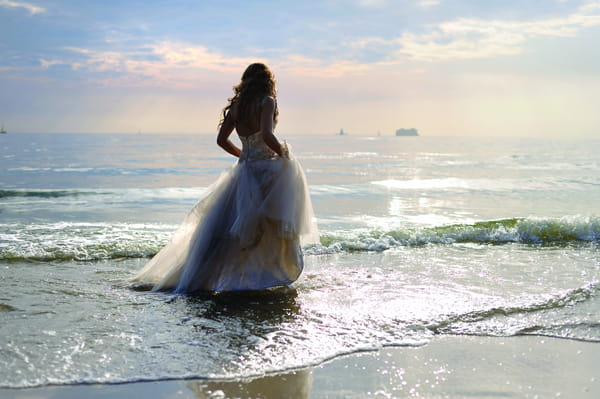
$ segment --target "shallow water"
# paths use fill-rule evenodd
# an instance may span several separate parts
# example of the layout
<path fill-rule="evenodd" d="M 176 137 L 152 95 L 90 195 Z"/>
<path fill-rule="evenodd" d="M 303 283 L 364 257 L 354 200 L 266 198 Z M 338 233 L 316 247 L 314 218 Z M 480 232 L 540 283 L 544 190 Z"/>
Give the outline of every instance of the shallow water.
<path fill-rule="evenodd" d="M 306 269 L 293 288 L 261 293 L 191 297 L 132 290 L 126 280 L 159 250 L 207 185 L 234 161 L 213 146 L 214 137 L 117 135 L 6 135 L 0 142 L 0 370 L 0 387 L 18 387 L 85 382 L 117 382 L 173 378 L 250 376 L 312 365 L 338 355 L 390 345 L 424 345 L 436 334 L 468 334 L 492 336 L 535 334 L 600 342 L 600 217 L 599 142 L 568 142 L 432 138 L 302 136 L 287 138 L 305 168 L 321 233 L 321 245 L 305 248 Z"/>

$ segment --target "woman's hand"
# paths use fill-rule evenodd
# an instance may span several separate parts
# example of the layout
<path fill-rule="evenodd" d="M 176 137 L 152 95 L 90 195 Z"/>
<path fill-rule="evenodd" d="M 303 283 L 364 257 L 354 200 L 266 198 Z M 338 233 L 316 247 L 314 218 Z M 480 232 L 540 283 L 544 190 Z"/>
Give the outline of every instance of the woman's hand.
<path fill-rule="evenodd" d="M 289 146 L 285 140 L 284 140 L 282 145 L 281 143 L 282 153 L 282 157 L 289 160 L 290 159 L 290 155 Z"/>

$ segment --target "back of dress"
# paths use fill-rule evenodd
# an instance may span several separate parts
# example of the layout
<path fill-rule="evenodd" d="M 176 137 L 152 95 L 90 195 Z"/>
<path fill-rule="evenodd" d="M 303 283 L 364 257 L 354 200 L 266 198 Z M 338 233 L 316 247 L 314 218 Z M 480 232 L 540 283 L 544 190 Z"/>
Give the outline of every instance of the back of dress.
<path fill-rule="evenodd" d="M 240 161 L 268 160 L 277 158 L 278 156 L 265 142 L 260 131 L 248 136 L 239 136 L 240 140 L 242 143 L 242 152 L 239 158 Z"/>
<path fill-rule="evenodd" d="M 139 272 L 134 281 L 151 283 L 154 290 L 171 290 L 181 293 L 253 290 L 289 285 L 298 278 L 303 268 L 303 261 L 301 243 L 318 243 L 318 234 L 305 177 L 300 165 L 292 156 L 281 157 L 267 146 L 261 133 L 257 132 L 246 137 L 240 136 L 243 146 L 239 161 L 206 190 L 204 197 L 195 205 L 169 243 Z"/>

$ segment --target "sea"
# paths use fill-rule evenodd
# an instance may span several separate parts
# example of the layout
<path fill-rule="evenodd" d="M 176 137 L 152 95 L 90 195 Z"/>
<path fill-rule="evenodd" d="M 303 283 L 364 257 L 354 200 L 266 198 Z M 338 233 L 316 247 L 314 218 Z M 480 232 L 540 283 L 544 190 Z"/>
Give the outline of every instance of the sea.
<path fill-rule="evenodd" d="M 132 287 L 128 280 L 162 247 L 208 186 L 237 161 L 215 145 L 215 135 L 87 134 L 0 134 L 0 389 L 88 383 L 116 383 L 190 378 L 209 379 L 240 379 L 311 367 L 339 356 L 391 346 L 422 346 L 441 334 L 504 337 L 533 335 L 600 343 L 600 140 L 521 138 L 300 135 L 284 136 L 305 170 L 320 232 L 320 245 L 304 246 L 305 270 L 292 287 L 263 292 L 191 296 L 145 291 Z"/>

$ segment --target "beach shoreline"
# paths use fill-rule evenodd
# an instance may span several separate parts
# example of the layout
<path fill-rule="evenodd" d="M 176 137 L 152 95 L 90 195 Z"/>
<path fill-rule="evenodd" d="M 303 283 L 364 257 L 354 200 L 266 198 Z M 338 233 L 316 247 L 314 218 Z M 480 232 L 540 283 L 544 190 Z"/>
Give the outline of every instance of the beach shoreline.
<path fill-rule="evenodd" d="M 464 336 L 438 336 L 426 345 L 417 347 L 386 347 L 374 352 L 360 352 L 336 358 L 315 367 L 251 379 L 221 381 L 217 380 L 177 380 L 104 385 L 73 385 L 18 389 L 0 389 L 0 399 L 105 398 L 238 398 L 388 398 L 405 397 L 462 398 L 518 397 L 527 398 L 564 397 L 571 398 L 594 398 L 600 396 L 600 369 L 596 360 L 600 357 L 600 345 L 596 343 L 538 336 L 496 337 Z"/>

